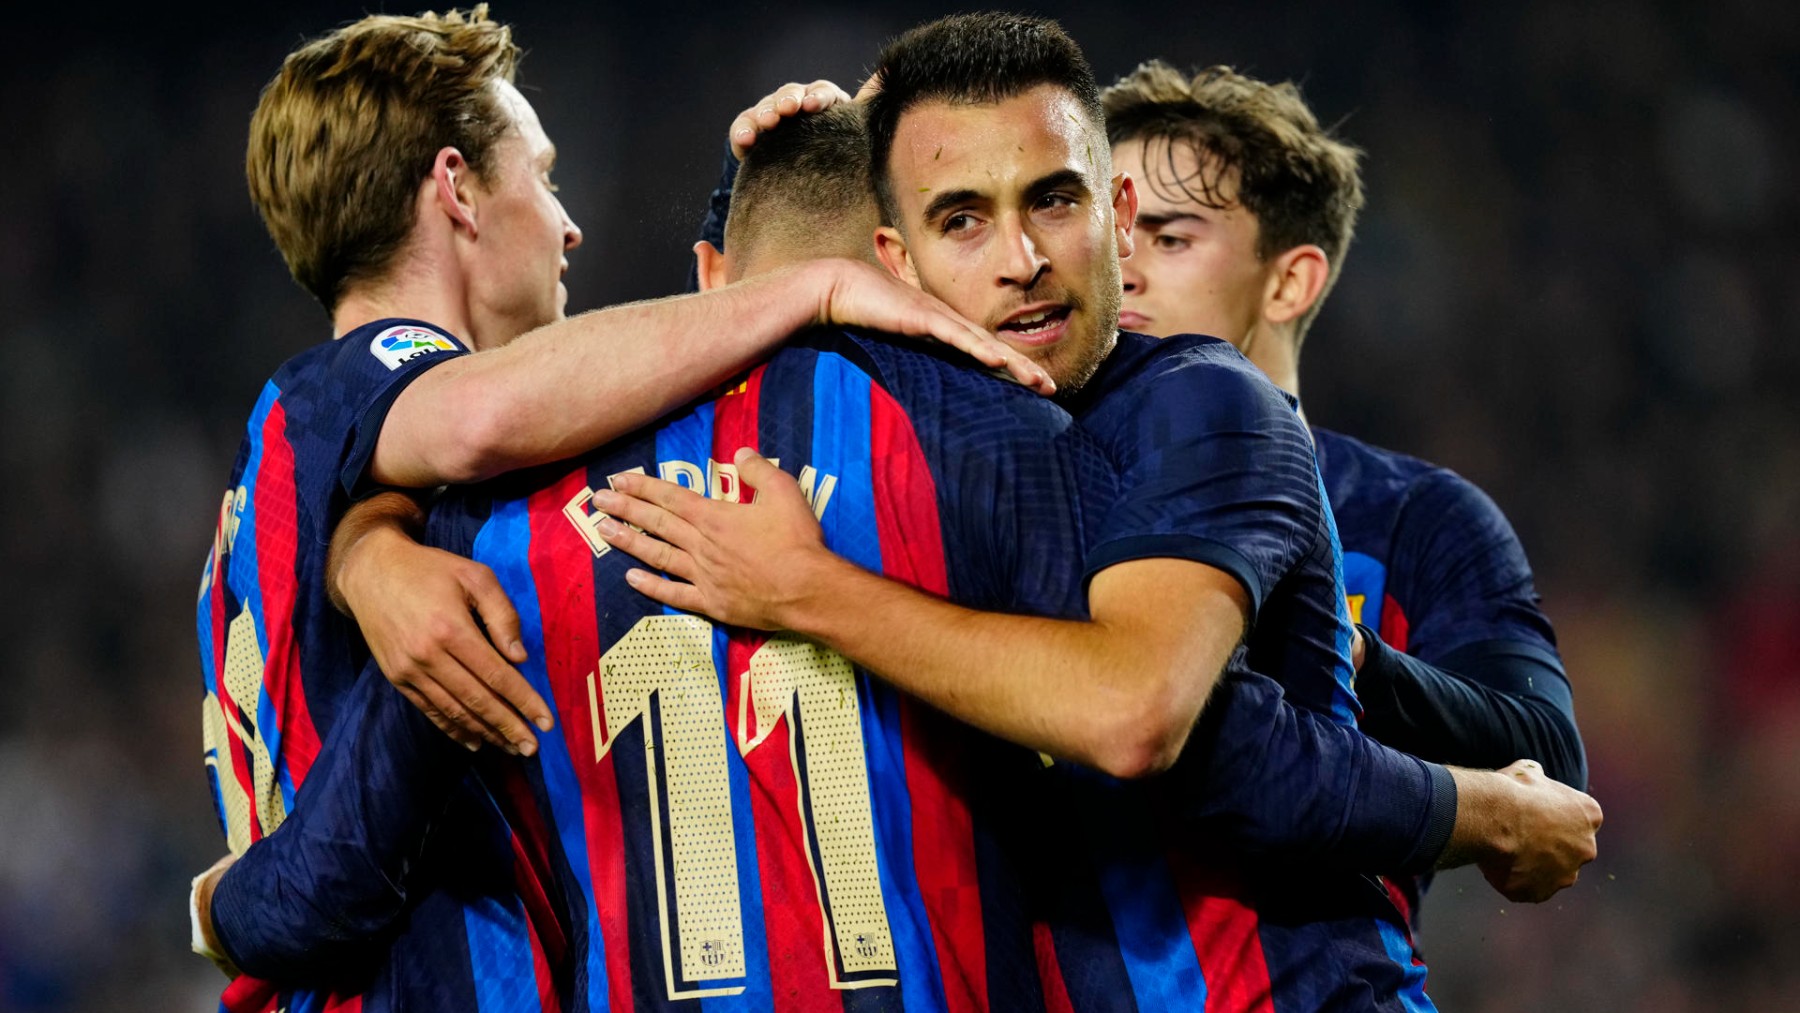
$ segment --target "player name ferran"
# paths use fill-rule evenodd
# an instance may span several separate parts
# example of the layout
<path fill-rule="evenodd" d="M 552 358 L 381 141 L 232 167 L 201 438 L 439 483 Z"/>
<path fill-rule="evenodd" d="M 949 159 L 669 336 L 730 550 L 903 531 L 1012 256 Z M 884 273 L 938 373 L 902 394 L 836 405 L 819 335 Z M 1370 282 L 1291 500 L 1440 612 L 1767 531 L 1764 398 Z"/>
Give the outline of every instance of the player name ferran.
<path fill-rule="evenodd" d="M 657 464 L 659 477 L 711 498 L 731 502 L 742 502 L 742 485 L 736 465 L 709 459 L 703 468 L 696 463 L 679 460 L 662 461 Z M 563 514 L 587 543 L 597 558 L 612 550 L 598 531 L 598 523 L 609 515 L 590 506 L 595 490 L 585 487 L 563 507 Z M 838 481 L 837 476 L 818 472 L 813 466 L 802 466 L 797 478 L 803 495 L 818 519 L 822 520 Z M 608 485 L 615 485 L 613 479 L 622 474 L 647 474 L 646 468 L 638 467 L 608 477 Z M 779 467 L 780 459 L 770 458 L 771 463 Z"/>

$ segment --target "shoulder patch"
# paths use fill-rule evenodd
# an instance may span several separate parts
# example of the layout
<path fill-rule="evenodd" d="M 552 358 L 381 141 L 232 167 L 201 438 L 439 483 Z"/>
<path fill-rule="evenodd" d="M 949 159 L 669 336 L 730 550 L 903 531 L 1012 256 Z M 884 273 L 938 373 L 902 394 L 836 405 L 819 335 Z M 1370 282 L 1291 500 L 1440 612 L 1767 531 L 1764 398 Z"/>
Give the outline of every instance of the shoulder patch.
<path fill-rule="evenodd" d="M 388 328 L 375 335 L 370 344 L 370 352 L 390 370 L 396 369 L 408 360 L 442 351 L 457 351 L 457 346 L 446 337 L 438 332 L 415 325 L 406 324 Z"/>

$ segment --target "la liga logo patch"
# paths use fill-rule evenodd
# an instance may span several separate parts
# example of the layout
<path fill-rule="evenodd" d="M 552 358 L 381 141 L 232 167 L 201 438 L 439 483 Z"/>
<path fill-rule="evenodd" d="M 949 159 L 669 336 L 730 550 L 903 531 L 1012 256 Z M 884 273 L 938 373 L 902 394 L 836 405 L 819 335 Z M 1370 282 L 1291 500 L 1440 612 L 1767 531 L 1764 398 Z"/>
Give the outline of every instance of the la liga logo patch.
<path fill-rule="evenodd" d="M 370 345 L 370 352 L 392 371 L 409 360 L 442 351 L 457 351 L 457 346 L 446 337 L 434 331 L 414 325 L 399 325 L 382 331 L 375 336 Z"/>

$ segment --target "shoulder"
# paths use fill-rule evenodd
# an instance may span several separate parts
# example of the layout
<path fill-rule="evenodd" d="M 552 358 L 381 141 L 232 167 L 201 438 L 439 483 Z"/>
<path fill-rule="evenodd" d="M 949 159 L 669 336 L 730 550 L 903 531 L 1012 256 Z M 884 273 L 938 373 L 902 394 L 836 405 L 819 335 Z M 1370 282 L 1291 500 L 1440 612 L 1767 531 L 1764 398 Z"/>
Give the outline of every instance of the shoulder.
<path fill-rule="evenodd" d="M 1450 468 L 1327 430 L 1314 428 L 1320 464 L 1336 511 L 1345 516 L 1362 511 L 1392 514 L 1395 541 L 1443 539 L 1468 549 L 1495 542 L 1516 543 L 1516 535 L 1501 509 L 1485 491 Z"/>

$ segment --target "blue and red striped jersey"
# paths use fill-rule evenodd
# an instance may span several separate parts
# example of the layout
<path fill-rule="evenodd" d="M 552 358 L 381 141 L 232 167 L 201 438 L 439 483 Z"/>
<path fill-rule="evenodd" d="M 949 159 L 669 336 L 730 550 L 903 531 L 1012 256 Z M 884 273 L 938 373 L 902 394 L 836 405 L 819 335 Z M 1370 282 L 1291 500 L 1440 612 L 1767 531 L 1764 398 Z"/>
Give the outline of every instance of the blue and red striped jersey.
<path fill-rule="evenodd" d="M 303 352 L 283 364 L 261 390 L 236 457 L 199 588 L 197 620 L 204 688 L 204 750 L 215 806 L 230 849 L 238 854 L 279 826 L 291 808 L 344 696 L 368 657 L 356 627 L 331 607 L 324 584 L 326 553 L 332 529 L 362 485 L 385 414 L 399 393 L 423 371 L 466 350 L 441 328 L 416 320 L 384 319 Z"/>
<path fill-rule="evenodd" d="M 1122 332 L 1117 346 L 1090 383 L 1068 400 L 1069 408 L 1112 457 L 1120 475 L 1120 497 L 1100 527 L 1085 567 L 1090 574 L 1133 558 L 1185 558 L 1216 567 L 1236 576 L 1249 593 L 1253 610 L 1240 664 L 1279 683 L 1289 702 L 1352 728 L 1359 713 L 1349 658 L 1350 624 L 1343 588 L 1341 551 L 1310 440 L 1293 403 L 1227 342 L 1192 335 L 1163 340 Z M 1154 956 L 1130 974 L 1139 1009 L 1161 1009 L 1197 988 L 1207 996 L 1207 1010 L 1340 1009 L 1415 1011 L 1433 1008 L 1423 989 L 1424 973 L 1393 900 L 1378 878 L 1329 868 L 1250 859 L 1175 836 L 1156 820 L 1127 815 L 1102 793 L 1105 803 L 1087 823 L 1112 828 L 1093 842 L 1114 928 L 1142 936 L 1121 942 L 1122 953 Z M 1189 949 L 1153 946 L 1184 924 L 1193 939 Z M 1316 793 L 1316 785 L 1293 784 L 1290 791 L 1296 805 Z M 1180 811 L 1179 798 L 1151 812 Z"/>
<path fill-rule="evenodd" d="M 332 530 L 363 481 L 386 412 L 400 392 L 422 371 L 465 351 L 448 333 L 421 321 L 386 319 L 360 327 L 335 341 L 312 347 L 284 363 L 262 389 L 238 452 L 201 579 L 197 616 L 204 689 L 205 756 L 219 818 L 232 851 L 237 854 L 280 824 L 319 749 L 320 738 L 331 725 L 335 703 L 360 671 L 368 653 L 353 625 L 330 605 L 324 585 L 325 557 Z"/>
<path fill-rule="evenodd" d="M 806 640 L 724 628 L 638 597 L 622 580 L 633 561 L 611 551 L 593 530 L 592 491 L 615 474 L 640 469 L 727 501 L 750 496 L 730 463 L 738 447 L 752 446 L 798 477 L 834 551 L 890 577 L 978 608 L 1068 616 L 1081 614 L 1080 558 L 1089 522 L 1113 492 L 1107 461 L 1059 407 L 932 354 L 863 337 L 821 333 L 790 345 L 724 395 L 567 466 L 500 481 L 440 503 L 430 523 L 433 541 L 491 566 L 518 609 L 530 658 L 522 671 L 557 709 L 558 721 L 519 785 L 491 787 L 547 882 L 560 882 L 567 913 L 573 1009 L 652 1010 L 695 999 L 712 1010 L 1003 1009 L 1040 990 L 1031 927 L 1015 865 L 1014 784 L 1036 784 L 1043 768 L 1037 755 L 990 739 L 924 708 Z"/>

